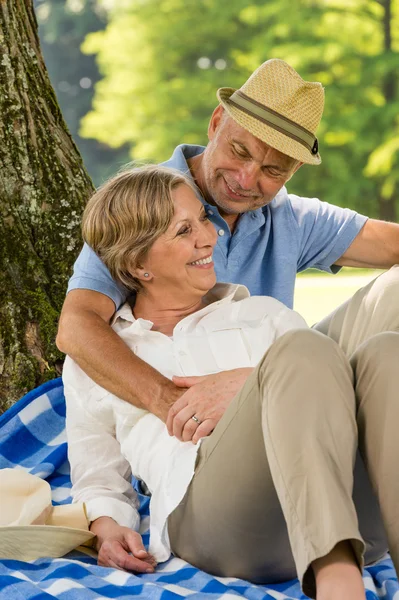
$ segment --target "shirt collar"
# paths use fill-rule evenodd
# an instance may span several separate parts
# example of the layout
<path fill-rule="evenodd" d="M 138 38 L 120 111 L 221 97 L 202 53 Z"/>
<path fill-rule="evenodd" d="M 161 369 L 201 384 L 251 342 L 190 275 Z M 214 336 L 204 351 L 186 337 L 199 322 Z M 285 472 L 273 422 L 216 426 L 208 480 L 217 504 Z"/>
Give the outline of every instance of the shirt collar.
<path fill-rule="evenodd" d="M 239 301 L 249 297 L 250 295 L 249 290 L 243 285 L 237 284 L 217 283 L 204 297 L 205 307 L 182 320 L 182 321 L 195 315 L 197 316 L 204 311 L 205 312 L 209 312 L 210 306 L 215 308 L 221 304 L 226 304 Z M 114 315 L 111 322 L 112 327 L 117 321 L 124 320 L 133 323 L 139 323 L 142 328 L 149 330 L 152 328 L 153 322 L 143 319 L 135 319 L 131 306 L 128 300 Z"/>
<path fill-rule="evenodd" d="M 202 146 L 185 144 L 181 144 L 176 147 L 170 159 L 161 164 L 163 166 L 176 169 L 187 175 L 193 180 L 187 161 L 191 158 L 198 155 L 203 153 L 206 147 Z"/>
<path fill-rule="evenodd" d="M 115 312 L 111 321 L 111 326 L 113 326 L 118 320 L 122 319 L 126 321 L 135 322 L 136 320 L 133 314 L 132 307 L 129 302 L 129 300 L 128 300 Z"/>
<path fill-rule="evenodd" d="M 216 283 L 214 287 L 204 296 L 204 302 L 209 305 L 215 302 L 220 302 L 227 303 L 239 301 L 246 298 L 250 296 L 249 290 L 243 285 L 239 284 L 220 283 Z"/>

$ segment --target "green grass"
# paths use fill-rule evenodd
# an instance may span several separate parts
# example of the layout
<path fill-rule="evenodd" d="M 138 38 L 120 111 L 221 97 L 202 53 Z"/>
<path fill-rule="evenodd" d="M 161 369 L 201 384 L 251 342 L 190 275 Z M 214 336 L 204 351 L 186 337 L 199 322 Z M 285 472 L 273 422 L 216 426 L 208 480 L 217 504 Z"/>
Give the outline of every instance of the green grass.
<path fill-rule="evenodd" d="M 358 275 L 376 276 L 384 271 L 382 270 L 362 268 L 347 267 L 343 267 L 340 271 L 334 278 L 360 276 Z M 305 277 L 326 277 L 330 279 L 331 275 L 317 269 L 308 269 L 300 273 L 296 276 L 300 279 Z"/>
<path fill-rule="evenodd" d="M 330 313 L 337 307 L 348 299 L 360 288 L 376 277 L 381 272 L 365 269 L 351 269 L 345 268 L 338 274 L 334 276 L 317 272 L 306 272 L 298 276 L 296 285 L 294 305 L 294 309 L 300 313 L 305 319 L 310 326 Z"/>

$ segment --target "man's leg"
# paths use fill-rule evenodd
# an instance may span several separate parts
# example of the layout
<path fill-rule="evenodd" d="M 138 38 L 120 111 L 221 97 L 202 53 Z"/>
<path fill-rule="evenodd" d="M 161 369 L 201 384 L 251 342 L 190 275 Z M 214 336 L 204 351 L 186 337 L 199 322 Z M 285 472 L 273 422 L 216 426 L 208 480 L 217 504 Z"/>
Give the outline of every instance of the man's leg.
<path fill-rule="evenodd" d="M 335 340 L 349 357 L 367 340 L 381 332 L 390 331 L 399 331 L 399 265 L 396 265 L 356 292 L 354 296 L 319 323 L 314 328 Z M 377 557 L 382 554 L 387 542 L 379 507 L 362 457 L 358 453 L 355 469 L 354 501 L 357 508 L 360 530 L 367 543 L 368 554 Z"/>
<path fill-rule="evenodd" d="M 350 357 L 365 340 L 381 332 L 388 331 L 399 331 L 399 265 L 396 265 L 378 277 L 367 285 L 356 292 L 353 297 L 339 307 L 332 313 L 313 327 L 315 329 L 335 340 L 349 357 Z"/>
<path fill-rule="evenodd" d="M 313 571 L 310 566 L 313 561 L 328 554 L 341 540 L 350 540 L 358 563 L 362 564 L 363 541 L 358 529 L 356 513 L 352 499 L 353 467 L 357 445 L 354 396 L 351 367 L 336 343 L 314 331 L 298 330 L 284 335 L 274 343 L 240 392 L 233 401 L 211 436 L 202 442 L 194 478 L 183 501 L 169 518 L 169 532 L 172 549 L 176 554 L 209 572 L 225 576 L 233 576 L 264 583 L 286 580 L 298 574 L 306 593 L 315 596 Z"/>
<path fill-rule="evenodd" d="M 386 332 L 377 335 L 365 342 L 356 352 L 351 360 L 355 378 L 355 387 L 358 409 L 359 447 L 365 460 L 370 477 L 378 498 L 389 543 L 389 548 L 397 573 L 399 572 L 399 488 L 398 467 L 399 445 L 398 431 L 399 415 L 399 332 Z"/>

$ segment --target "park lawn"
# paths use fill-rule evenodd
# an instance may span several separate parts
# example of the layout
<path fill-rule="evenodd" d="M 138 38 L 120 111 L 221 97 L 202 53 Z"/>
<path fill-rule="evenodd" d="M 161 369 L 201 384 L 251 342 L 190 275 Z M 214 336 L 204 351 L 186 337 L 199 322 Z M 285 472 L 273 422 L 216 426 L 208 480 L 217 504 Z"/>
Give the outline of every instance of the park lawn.
<path fill-rule="evenodd" d="M 327 274 L 304 273 L 298 276 L 296 282 L 294 305 L 294 309 L 300 313 L 305 319 L 309 325 L 312 325 L 320 320 L 349 298 L 360 288 L 376 277 L 382 271 L 350 269 L 343 269 L 340 273 L 334 276 Z"/>

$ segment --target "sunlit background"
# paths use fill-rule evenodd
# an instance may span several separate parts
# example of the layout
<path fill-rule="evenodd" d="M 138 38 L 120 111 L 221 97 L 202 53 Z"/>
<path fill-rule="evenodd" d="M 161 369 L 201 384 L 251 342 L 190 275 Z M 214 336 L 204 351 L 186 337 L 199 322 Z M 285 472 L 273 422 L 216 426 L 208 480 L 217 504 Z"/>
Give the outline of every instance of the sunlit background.
<path fill-rule="evenodd" d="M 398 221 L 399 143 L 399 0 L 218 0 L 34 0 L 44 57 L 65 119 L 96 186 L 132 159 L 155 162 L 167 160 L 178 143 L 206 144 L 207 122 L 216 102 L 215 90 L 223 86 L 239 87 L 259 64 L 271 57 L 284 58 L 305 78 L 322 82 L 326 89 L 326 107 L 319 134 L 323 164 L 318 167 L 304 166 L 289 184 L 289 192 L 305 196 L 315 196 L 337 205 L 347 206 L 372 217 Z M 335 277 L 300 275 L 297 284 L 296 307 L 311 324 L 343 301 L 376 274 L 351 270 Z"/>

